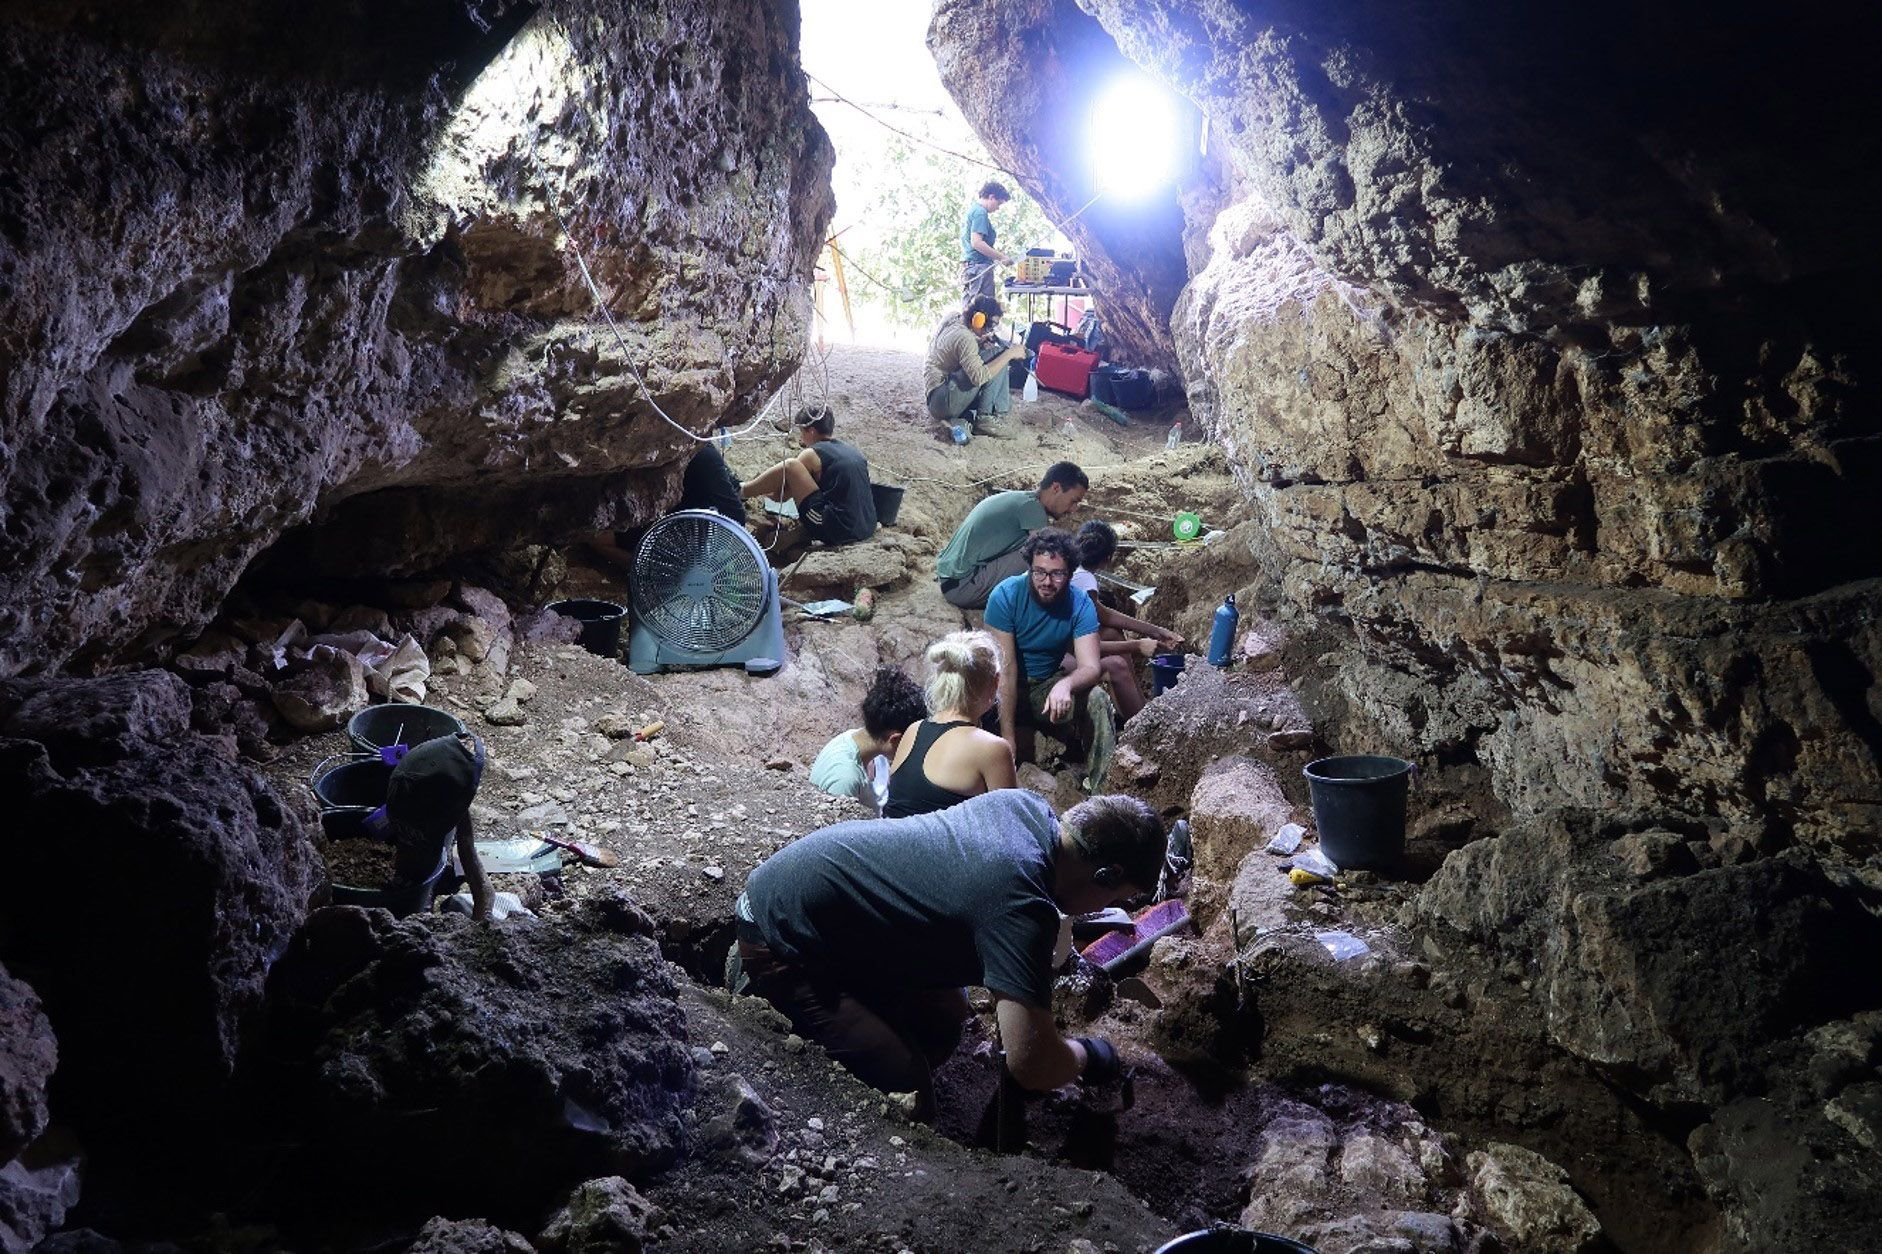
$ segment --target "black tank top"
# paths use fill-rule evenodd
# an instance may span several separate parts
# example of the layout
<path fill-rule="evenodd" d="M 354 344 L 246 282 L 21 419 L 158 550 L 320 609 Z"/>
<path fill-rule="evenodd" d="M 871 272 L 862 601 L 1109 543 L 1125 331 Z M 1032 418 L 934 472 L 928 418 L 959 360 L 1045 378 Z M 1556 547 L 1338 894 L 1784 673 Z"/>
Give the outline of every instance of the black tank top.
<path fill-rule="evenodd" d="M 888 798 L 883 814 L 887 818 L 907 817 L 946 809 L 979 794 L 961 794 L 934 785 L 926 776 L 925 760 L 935 741 L 948 730 L 975 725 L 966 721 L 939 723 L 924 719 L 918 726 L 915 744 L 908 756 L 890 775 Z"/>
<path fill-rule="evenodd" d="M 875 533 L 878 525 L 867 460 L 859 450 L 837 439 L 829 438 L 817 442 L 814 446 L 820 465 L 818 488 L 824 495 L 836 531 L 849 540 L 865 540 Z"/>

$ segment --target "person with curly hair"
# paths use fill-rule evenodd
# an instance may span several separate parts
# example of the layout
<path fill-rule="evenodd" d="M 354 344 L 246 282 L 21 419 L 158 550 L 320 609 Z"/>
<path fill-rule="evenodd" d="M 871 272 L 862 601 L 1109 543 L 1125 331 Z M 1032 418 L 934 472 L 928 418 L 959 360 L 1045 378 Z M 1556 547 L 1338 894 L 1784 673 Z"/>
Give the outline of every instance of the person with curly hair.
<path fill-rule="evenodd" d="M 853 798 L 876 812 L 882 809 L 882 791 L 871 777 L 875 763 L 895 754 L 907 729 L 922 718 L 925 711 L 923 689 L 898 667 L 879 667 L 862 703 L 863 726 L 838 733 L 823 747 L 812 764 L 809 777 L 811 784 L 827 794 Z"/>

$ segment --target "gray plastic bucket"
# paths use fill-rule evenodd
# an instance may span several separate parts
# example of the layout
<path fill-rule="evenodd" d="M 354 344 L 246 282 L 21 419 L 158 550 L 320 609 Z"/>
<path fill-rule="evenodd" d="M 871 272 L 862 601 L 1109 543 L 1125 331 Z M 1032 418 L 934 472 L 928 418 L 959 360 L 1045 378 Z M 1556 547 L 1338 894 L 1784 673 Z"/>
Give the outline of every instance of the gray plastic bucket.
<path fill-rule="evenodd" d="M 1188 1233 L 1158 1247 L 1156 1254 L 1316 1254 L 1314 1248 L 1289 1238 L 1237 1228 L 1219 1228 Z"/>
<path fill-rule="evenodd" d="M 1185 668 L 1187 655 L 1180 653 L 1154 655 L 1150 660 L 1152 680 L 1152 695 L 1158 695 L 1174 687 Z"/>
<path fill-rule="evenodd" d="M 1391 869 L 1402 859 L 1405 837 L 1407 793 L 1413 763 L 1390 756 L 1354 755 L 1322 758 L 1309 763 L 1302 771 L 1309 782 L 1315 824 L 1322 852 L 1341 869 Z"/>
<path fill-rule="evenodd" d="M 872 483 L 871 491 L 879 525 L 886 526 L 894 525 L 899 514 L 905 492 L 904 487 Z"/>
<path fill-rule="evenodd" d="M 375 754 L 382 748 L 395 744 L 413 747 L 442 736 L 461 734 L 467 730 L 461 720 L 446 711 L 423 705 L 390 703 L 363 708 L 352 717 L 347 724 L 347 735 L 354 748 L 362 753 Z"/>
<path fill-rule="evenodd" d="M 580 642 L 589 652 L 611 658 L 618 656 L 622 624 L 627 612 L 626 607 L 612 602 L 592 599 L 571 599 L 555 602 L 546 607 L 551 612 L 575 619 L 581 624 Z"/>

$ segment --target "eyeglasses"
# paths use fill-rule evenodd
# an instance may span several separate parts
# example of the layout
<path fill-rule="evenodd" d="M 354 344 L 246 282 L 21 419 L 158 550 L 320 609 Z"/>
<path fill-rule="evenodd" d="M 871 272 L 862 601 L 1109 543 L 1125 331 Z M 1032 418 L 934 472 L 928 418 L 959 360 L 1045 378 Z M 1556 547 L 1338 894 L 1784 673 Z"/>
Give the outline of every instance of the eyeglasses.
<path fill-rule="evenodd" d="M 1045 582 L 1062 583 L 1067 581 L 1070 577 L 1070 571 L 1065 569 L 1058 569 L 1054 570 L 1031 567 L 1028 572 L 1035 579 Z"/>

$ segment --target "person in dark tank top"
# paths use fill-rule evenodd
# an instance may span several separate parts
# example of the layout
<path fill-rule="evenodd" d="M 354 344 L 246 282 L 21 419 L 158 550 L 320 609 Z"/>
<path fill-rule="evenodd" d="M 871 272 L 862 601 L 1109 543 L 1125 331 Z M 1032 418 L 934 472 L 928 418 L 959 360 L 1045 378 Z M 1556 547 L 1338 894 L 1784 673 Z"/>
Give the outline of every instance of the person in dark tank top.
<path fill-rule="evenodd" d="M 978 727 L 981 719 L 994 704 L 999 690 L 999 651 L 993 639 L 983 631 L 954 632 L 929 647 L 926 655 L 928 678 L 923 693 L 930 716 L 905 731 L 892 769 L 884 818 L 900 818 L 947 809 L 981 793 L 1017 786 L 1012 748 L 1002 737 Z"/>
<path fill-rule="evenodd" d="M 812 539 L 833 547 L 871 538 L 878 524 L 866 457 L 853 446 L 835 438 L 836 414 L 826 405 L 812 405 L 799 410 L 792 421 L 804 450 L 795 457 L 779 462 L 739 486 L 742 499 L 764 496 L 794 502 L 806 531 Z"/>

